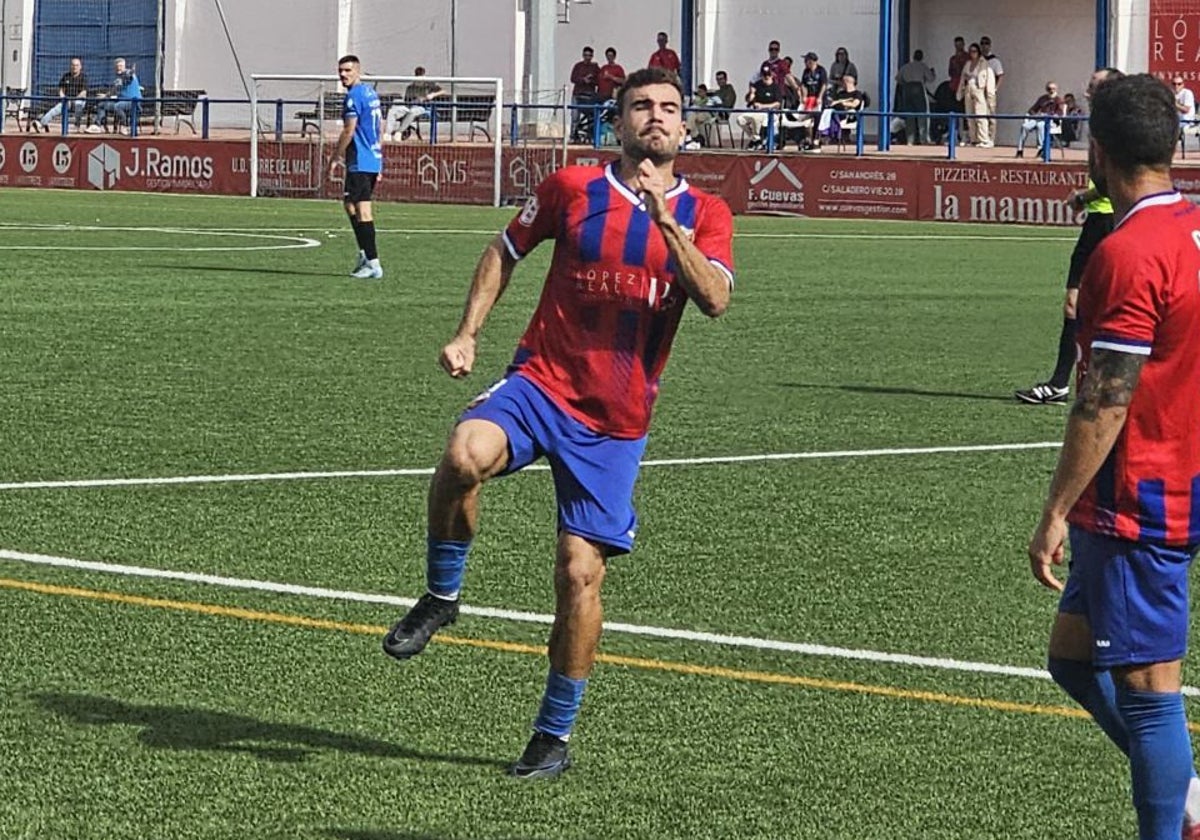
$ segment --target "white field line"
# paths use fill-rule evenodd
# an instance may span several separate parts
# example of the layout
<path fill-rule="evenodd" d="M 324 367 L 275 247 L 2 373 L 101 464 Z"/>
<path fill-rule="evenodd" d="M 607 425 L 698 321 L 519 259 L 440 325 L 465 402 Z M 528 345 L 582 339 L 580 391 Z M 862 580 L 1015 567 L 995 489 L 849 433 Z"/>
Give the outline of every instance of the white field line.
<path fill-rule="evenodd" d="M 974 673 L 1048 680 L 1049 674 L 1041 669 L 859 649 L 667 628 L 619 622 L 604 622 L 606 632 L 719 646 L 757 649 L 811 656 Z M 139 577 L 201 584 L 229 589 L 249 590 L 322 599 L 382 605 L 406 609 L 417 603 L 413 598 L 338 590 L 265 581 L 88 561 L 0 549 L 0 560 L 131 577 Z M 517 622 L 550 625 L 554 619 L 552 615 L 485 607 L 463 605 L 460 610 L 463 614 L 486 618 Z M 1188 687 L 1184 692 L 1193 695 L 1200 694 L 1200 689 Z"/>
<path fill-rule="evenodd" d="M 345 232 L 340 228 L 326 226 L 280 227 L 233 227 L 196 229 L 172 228 L 87 226 L 66 224 L 28 224 L 0 223 L 0 230 L 127 231 L 138 231 L 206 235 L 300 234 L 309 233 L 340 234 Z M 1052 235 L 977 234 L 934 233 L 926 234 L 910 233 L 872 234 L 868 238 L 875 240 L 943 241 L 948 240 L 1074 243 L 1075 238 Z M 786 239 L 860 240 L 868 234 L 858 233 L 787 232 L 769 233 L 740 232 L 734 234 L 735 238 Z M 453 235 L 496 236 L 500 229 L 433 228 L 384 229 L 377 229 L 377 234 L 398 235 Z M 314 247 L 320 243 L 303 237 L 287 237 L 307 244 L 289 247 Z M 8 250 L 21 248 L 32 249 L 37 246 L 10 246 Z M 79 250 L 104 250 L 96 247 L 80 247 Z"/>
<path fill-rule="evenodd" d="M 101 231 L 108 232 L 157 233 L 188 236 L 208 236 L 222 238 L 265 239 L 284 244 L 229 246 L 151 246 L 142 244 L 125 246 L 90 246 L 54 245 L 51 250 L 62 251 L 168 251 L 176 252 L 255 251 L 302 249 L 322 246 L 320 240 L 294 235 L 282 235 L 273 232 L 231 229 L 159 227 L 105 226 L 89 225 L 0 223 L 0 231 L 9 232 L 46 231 Z M 0 251 L 35 251 L 48 250 L 44 245 L 12 245 L 0 244 Z"/>
<path fill-rule="evenodd" d="M 400 468 L 394 469 L 320 471 L 305 471 L 270 473 L 199 475 L 162 477 L 40 480 L 0 483 L 0 491 L 138 486 L 183 485 L 350 478 L 366 478 L 433 475 L 433 468 Z M 1062 447 L 1060 441 L 1023 443 L 803 452 L 660 459 L 642 461 L 641 467 L 668 467 L 831 459 L 1036 450 Z M 550 468 L 544 464 L 533 464 L 523 471 L 545 471 Z"/>

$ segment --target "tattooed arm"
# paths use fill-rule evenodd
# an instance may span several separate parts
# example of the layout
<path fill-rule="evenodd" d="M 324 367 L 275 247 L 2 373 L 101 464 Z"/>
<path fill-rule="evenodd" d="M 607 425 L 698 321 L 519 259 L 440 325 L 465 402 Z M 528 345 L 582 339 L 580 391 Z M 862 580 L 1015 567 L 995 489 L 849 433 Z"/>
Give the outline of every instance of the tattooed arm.
<path fill-rule="evenodd" d="M 1064 442 L 1040 522 L 1029 547 L 1031 570 L 1036 578 L 1051 589 L 1060 590 L 1063 586 L 1051 572 L 1050 565 L 1062 563 L 1063 547 L 1067 532 L 1066 516 L 1108 456 L 1125 423 L 1129 405 L 1147 356 L 1111 350 L 1093 348 L 1090 367 L 1071 411 Z"/>

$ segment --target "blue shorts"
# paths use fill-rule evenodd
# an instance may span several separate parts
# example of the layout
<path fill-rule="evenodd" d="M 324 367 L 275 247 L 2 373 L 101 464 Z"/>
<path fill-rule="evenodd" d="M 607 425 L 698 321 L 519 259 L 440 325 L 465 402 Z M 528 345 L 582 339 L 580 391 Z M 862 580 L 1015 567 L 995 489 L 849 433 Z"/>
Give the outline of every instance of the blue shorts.
<path fill-rule="evenodd" d="M 545 455 L 555 481 L 559 530 L 608 546 L 610 555 L 630 552 L 636 535 L 637 517 L 631 500 L 647 438 L 621 439 L 595 432 L 565 412 L 530 381 L 516 373 L 490 387 L 461 415 L 460 420 L 486 420 L 499 426 L 507 435 L 509 460 L 503 475 L 518 471 Z"/>
<path fill-rule="evenodd" d="M 1059 612 L 1083 615 L 1089 622 L 1094 640 L 1093 663 L 1101 668 L 1181 660 L 1186 653 L 1188 629 L 1188 573 L 1194 550 L 1133 542 L 1090 532 L 1071 525 L 1070 532 L 1071 556 L 1070 573 L 1059 603 Z"/>

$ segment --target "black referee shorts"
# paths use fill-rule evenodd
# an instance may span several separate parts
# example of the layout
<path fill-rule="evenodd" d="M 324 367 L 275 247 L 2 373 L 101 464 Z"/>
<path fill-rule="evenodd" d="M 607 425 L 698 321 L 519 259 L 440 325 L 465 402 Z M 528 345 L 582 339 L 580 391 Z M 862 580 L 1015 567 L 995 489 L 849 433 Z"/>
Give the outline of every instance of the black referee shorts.
<path fill-rule="evenodd" d="M 344 203 L 358 203 L 372 200 L 373 191 L 378 178 L 378 173 L 356 172 L 347 172 L 344 181 Z"/>
<path fill-rule="evenodd" d="M 1114 229 L 1114 214 L 1088 212 L 1080 234 L 1071 256 L 1067 284 L 1067 289 L 1078 289 L 1089 257 L 1101 241 Z"/>

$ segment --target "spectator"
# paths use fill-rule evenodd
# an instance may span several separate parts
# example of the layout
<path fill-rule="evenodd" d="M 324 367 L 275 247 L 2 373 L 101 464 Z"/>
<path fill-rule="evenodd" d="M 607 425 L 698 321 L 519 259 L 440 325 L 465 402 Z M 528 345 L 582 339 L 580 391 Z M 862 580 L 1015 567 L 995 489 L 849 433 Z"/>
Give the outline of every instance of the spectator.
<path fill-rule="evenodd" d="M 835 95 L 843 89 L 842 79 L 847 75 L 851 75 L 857 80 L 859 76 L 858 67 L 850 60 L 847 47 L 838 47 L 835 52 L 835 59 L 829 69 L 830 94 Z"/>
<path fill-rule="evenodd" d="M 692 100 L 692 106 L 687 114 L 686 123 L 690 138 L 699 145 L 708 142 L 709 127 L 717 120 L 717 112 L 706 109 L 713 107 L 722 107 L 722 100 L 704 84 L 700 84 L 697 89 Z"/>
<path fill-rule="evenodd" d="M 1063 120 L 1062 142 L 1068 147 L 1079 139 L 1079 130 L 1080 120 L 1070 119 Z M 1064 97 L 1064 116 L 1069 117 L 1086 117 L 1086 112 L 1079 106 L 1073 93 L 1067 93 Z"/>
<path fill-rule="evenodd" d="M 53 122 L 62 114 L 65 99 L 75 119 L 76 128 L 79 127 L 87 103 L 88 83 L 81 59 L 77 57 L 72 57 L 69 64 L 69 70 L 61 76 L 58 88 L 59 101 L 54 104 L 35 125 L 39 125 L 49 133 Z"/>
<path fill-rule="evenodd" d="M 768 46 L 768 58 L 763 63 L 771 66 L 777 89 L 782 101 L 785 96 L 785 83 L 786 77 L 790 71 L 790 58 L 781 58 L 781 46 L 779 40 L 772 40 Z"/>
<path fill-rule="evenodd" d="M 753 149 L 763 148 L 761 134 L 767 125 L 769 117 L 766 111 L 779 110 L 781 105 L 771 66 L 765 63 L 760 68 L 759 80 L 752 83 L 746 95 L 746 102 L 749 112 L 739 114 L 737 121 L 745 133 L 753 137 L 749 147 Z"/>
<path fill-rule="evenodd" d="M 729 83 L 726 71 L 718 71 L 716 74 L 716 81 L 717 87 L 715 92 L 721 103 L 721 107 L 731 109 L 736 106 L 737 98 L 736 89 Z"/>
<path fill-rule="evenodd" d="M 1048 81 L 1044 92 L 1027 111 L 1027 117 L 1022 124 L 1017 143 L 1016 157 L 1023 157 L 1025 141 L 1030 131 L 1036 131 L 1039 149 L 1039 154 L 1046 141 L 1045 135 L 1047 122 L 1043 117 L 1050 116 L 1062 117 L 1066 112 L 1065 100 L 1058 96 L 1058 86 L 1054 81 Z"/>
<path fill-rule="evenodd" d="M 857 89 L 857 79 L 854 74 L 844 73 L 841 80 L 841 89 L 832 95 L 829 106 L 822 111 L 818 126 L 818 134 L 835 138 L 840 137 L 847 112 L 855 112 L 861 110 L 867 106 L 869 99 L 863 91 Z"/>
<path fill-rule="evenodd" d="M 657 35 L 657 42 L 658 48 L 651 56 L 648 63 L 648 67 L 660 67 L 678 74 L 681 68 L 681 62 L 677 53 L 667 46 L 668 42 L 668 33 L 660 31 Z"/>
<path fill-rule="evenodd" d="M 115 77 L 105 98 L 101 99 L 97 105 L 94 123 L 86 129 L 88 133 L 99 133 L 103 131 L 108 114 L 112 112 L 114 120 L 114 132 L 122 122 L 129 123 L 134 103 L 140 101 L 142 94 L 140 82 L 136 74 L 136 68 L 128 67 L 125 58 L 117 58 L 114 62 Z"/>
<path fill-rule="evenodd" d="M 427 105 L 434 99 L 446 96 L 447 92 L 435 82 L 417 80 L 411 83 L 405 88 L 403 104 L 394 104 L 389 108 L 386 120 L 386 134 L 396 141 L 403 139 L 411 130 L 417 119 L 428 113 Z M 417 66 L 414 70 L 414 76 L 421 77 L 426 76 L 426 69 L 422 66 Z"/>
<path fill-rule="evenodd" d="M 626 75 L 624 68 L 616 62 L 617 50 L 611 46 L 605 50 L 606 64 L 600 67 L 597 80 L 597 97 L 600 102 L 607 102 L 615 99 L 616 92 L 625 81 Z"/>
<path fill-rule="evenodd" d="M 594 49 L 590 46 L 585 46 L 582 51 L 582 58 L 573 66 L 570 76 L 570 80 L 572 84 L 572 103 L 577 106 L 582 106 L 573 110 L 572 121 L 572 135 L 576 134 L 586 111 L 597 102 L 597 92 L 600 67 L 594 60 Z"/>
<path fill-rule="evenodd" d="M 949 58 L 948 73 L 951 91 L 957 96 L 963 69 L 969 58 L 963 36 L 955 36 L 954 41 L 955 53 Z"/>
<path fill-rule="evenodd" d="M 973 43 L 968 47 L 968 60 L 964 67 L 956 99 L 965 103 L 965 112 L 973 118 L 968 120 L 971 143 L 982 148 L 990 148 L 994 146 L 987 117 L 989 113 L 989 101 L 994 101 L 995 93 L 995 76 L 990 66 L 982 54 L 979 44 Z"/>
<path fill-rule="evenodd" d="M 808 52 L 805 56 L 805 68 L 800 78 L 800 83 L 803 97 L 802 108 L 806 111 L 818 111 L 823 103 L 829 82 L 829 77 L 825 68 L 819 64 L 818 55 L 814 52 Z"/>
<path fill-rule="evenodd" d="M 800 104 L 802 87 L 800 81 L 793 72 L 794 61 L 789 55 L 782 60 L 779 72 L 781 78 L 777 76 L 780 83 L 776 85 L 780 89 L 781 105 L 784 109 L 794 110 L 798 108 Z"/>
<path fill-rule="evenodd" d="M 988 114 L 992 116 L 988 119 L 990 139 L 995 142 L 997 123 L 994 116 L 997 112 L 997 98 L 1004 74 L 1004 68 L 999 58 L 992 51 L 991 38 L 985 35 L 980 38 L 979 45 L 982 56 L 988 63 L 995 77 L 995 84 L 987 103 Z"/>
<path fill-rule="evenodd" d="M 902 113 L 926 113 L 929 108 L 929 94 L 927 85 L 935 79 L 935 72 L 925 64 L 923 51 L 918 49 L 914 52 L 911 60 L 900 67 L 897 73 L 897 85 L 896 110 Z M 929 130 L 929 121 L 927 117 L 909 117 L 905 118 L 907 145 L 930 143 Z"/>
<path fill-rule="evenodd" d="M 1179 113 L 1181 122 L 1196 122 L 1196 107 L 1194 93 L 1184 85 L 1184 79 L 1177 74 L 1173 79 L 1174 96 L 1176 104 L 1176 109 Z"/>

